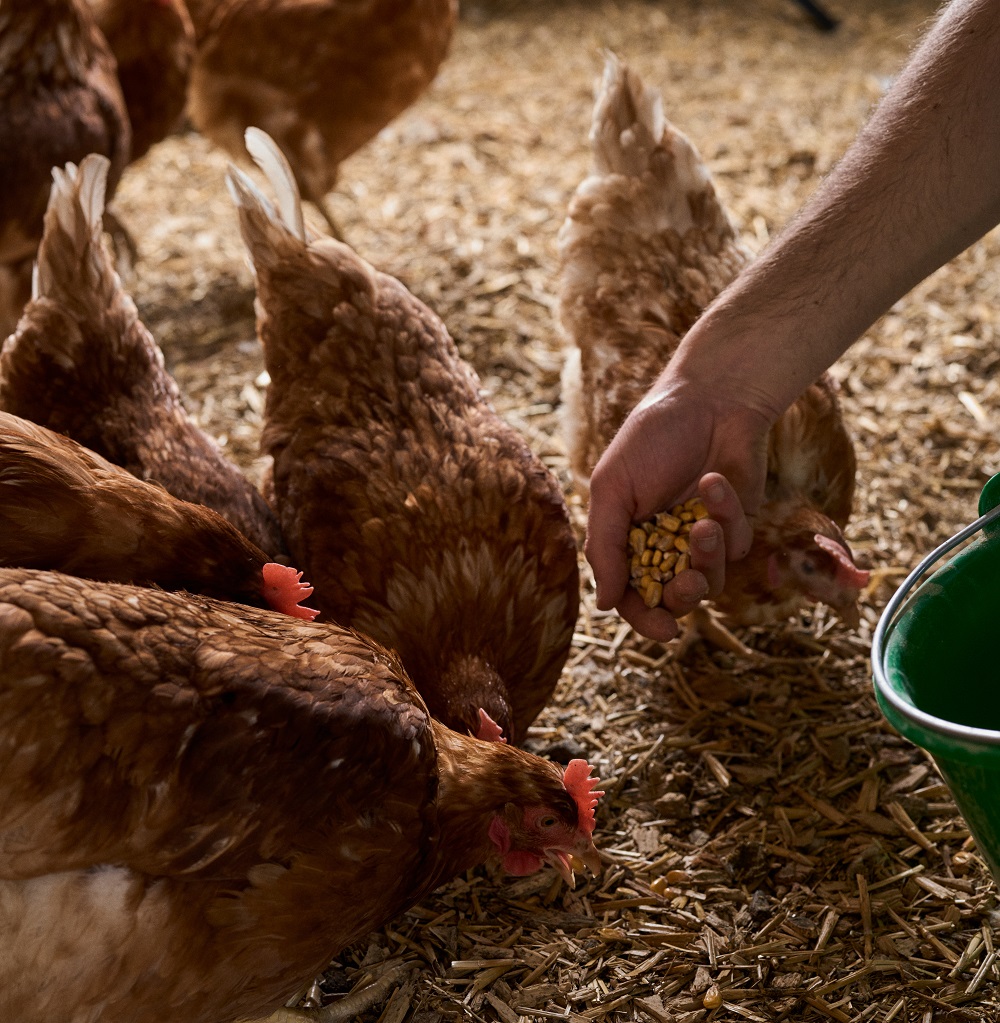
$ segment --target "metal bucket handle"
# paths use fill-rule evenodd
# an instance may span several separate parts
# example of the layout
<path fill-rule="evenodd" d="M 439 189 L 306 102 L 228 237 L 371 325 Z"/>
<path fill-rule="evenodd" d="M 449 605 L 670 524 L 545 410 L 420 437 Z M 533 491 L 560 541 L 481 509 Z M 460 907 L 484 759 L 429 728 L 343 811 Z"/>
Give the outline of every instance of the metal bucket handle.
<path fill-rule="evenodd" d="M 887 644 L 898 623 L 900 609 L 916 584 L 937 562 L 979 531 L 984 530 L 1000 521 L 1000 502 L 997 505 L 944 542 L 925 557 L 905 579 L 884 609 L 873 638 L 871 660 L 879 694 L 894 705 L 899 712 L 937 731 L 952 735 L 955 739 L 968 739 L 972 737 L 991 745 L 1000 745 L 1000 732 L 956 725 L 934 717 L 904 702 L 889 683 L 883 668 L 884 657 Z M 1000 475 L 992 477 L 983 492 L 983 499 L 988 502 L 1000 495 Z M 999 485 L 989 486 L 997 480 Z"/>

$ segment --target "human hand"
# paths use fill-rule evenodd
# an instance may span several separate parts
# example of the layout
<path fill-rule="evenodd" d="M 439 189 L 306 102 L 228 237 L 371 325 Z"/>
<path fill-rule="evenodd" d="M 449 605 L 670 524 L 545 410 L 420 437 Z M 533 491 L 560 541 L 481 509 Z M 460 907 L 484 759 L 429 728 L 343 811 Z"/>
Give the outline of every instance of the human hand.
<path fill-rule="evenodd" d="M 724 588 L 726 560 L 737 560 L 748 552 L 753 533 L 746 515 L 756 511 L 762 499 L 766 472 L 766 443 L 770 421 L 760 412 L 722 398 L 719 394 L 689 383 L 662 379 L 629 416 L 596 466 L 591 479 L 589 520 L 585 552 L 594 570 L 599 609 L 615 608 L 640 634 L 666 642 L 678 634 L 677 618 L 693 610 L 701 600 L 717 595 Z M 695 494 L 702 497 L 710 516 L 694 524 L 691 533 L 691 567 L 664 586 L 663 607 L 649 609 L 636 591 L 629 586 L 628 533 L 631 526 Z"/>

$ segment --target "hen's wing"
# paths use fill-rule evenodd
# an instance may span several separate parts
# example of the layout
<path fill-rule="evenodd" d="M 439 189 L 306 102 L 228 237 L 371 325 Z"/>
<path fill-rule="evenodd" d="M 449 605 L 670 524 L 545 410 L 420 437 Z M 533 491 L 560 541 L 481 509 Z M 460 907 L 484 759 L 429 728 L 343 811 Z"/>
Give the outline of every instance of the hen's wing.
<path fill-rule="evenodd" d="M 291 550 L 314 584 L 323 611 L 395 648 L 433 712 L 455 728 L 477 732 L 480 705 L 518 739 L 551 694 L 568 651 L 579 600 L 576 548 L 559 484 L 516 433 L 481 398 L 479 380 L 462 359 L 441 321 L 397 281 L 375 271 L 351 250 L 331 240 L 305 241 L 292 180 L 269 167 L 282 200 L 282 218 L 238 171 L 230 178 L 257 277 L 259 328 L 270 376 L 262 446 L 274 456 L 274 503 Z M 475 681 L 485 662 L 508 692 L 511 709 L 495 709 Z"/>
<path fill-rule="evenodd" d="M 609 55 L 596 102 L 590 136 L 593 155 L 593 171 L 578 187 L 559 235 L 561 262 L 558 285 L 559 319 L 569 345 L 563 378 L 564 428 L 575 477 L 585 484 L 599 456 L 675 350 L 680 340 L 701 313 L 750 258 L 721 203 L 703 161 L 686 137 L 664 118 L 660 96 L 614 56 Z"/>
<path fill-rule="evenodd" d="M 252 485 L 186 413 L 176 384 L 165 369 L 162 353 L 138 317 L 134 303 L 124 290 L 101 240 L 107 162 L 103 157 L 90 156 L 79 166 L 54 171 L 55 182 L 45 220 L 45 233 L 38 255 L 35 294 L 16 330 L 0 349 L 0 405 L 4 410 L 67 435 L 142 479 L 157 482 L 178 498 L 211 507 L 272 556 L 284 549 L 274 515 Z"/>

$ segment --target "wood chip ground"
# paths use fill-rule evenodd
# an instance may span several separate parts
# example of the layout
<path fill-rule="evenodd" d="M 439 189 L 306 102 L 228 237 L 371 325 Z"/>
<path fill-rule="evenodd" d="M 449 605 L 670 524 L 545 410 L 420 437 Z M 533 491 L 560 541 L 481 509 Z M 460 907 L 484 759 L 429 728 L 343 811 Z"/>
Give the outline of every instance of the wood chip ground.
<path fill-rule="evenodd" d="M 748 664 L 698 644 L 682 663 L 594 607 L 592 581 L 585 570 L 584 607 L 563 684 L 528 739 L 536 751 L 587 756 L 608 783 L 595 834 L 607 864 L 604 876 L 569 891 L 553 873 L 506 880 L 480 869 L 460 878 L 340 957 L 311 997 L 334 1008 L 344 993 L 382 978 L 359 1018 L 374 1023 L 535 1020 L 772 1023 L 932 1023 L 939 1020 L 1000 1020 L 996 891 L 932 762 L 883 722 L 872 695 L 868 656 L 877 615 L 909 566 L 973 517 L 979 488 L 999 467 L 1000 239 L 989 235 L 898 303 L 835 367 L 861 460 L 858 509 L 848 536 L 874 572 L 859 631 L 852 634 L 821 609 L 780 628 L 741 634 L 767 658 Z M 746 237 L 759 248 L 789 217 L 839 157 L 934 12 L 930 0 L 828 0 L 843 22 L 835 34 L 818 33 L 792 0 L 682 0 L 599 2 L 466 0 L 453 52 L 430 93 L 345 166 L 333 205 L 353 245 L 377 267 L 398 276 L 443 317 L 498 407 L 569 487 L 565 453 L 558 429 L 560 348 L 552 318 L 556 236 L 571 193 L 588 169 L 587 130 L 603 49 L 612 49 L 663 90 L 667 114 L 699 146 Z M 137 238 L 141 257 L 129 284 L 194 412 L 248 471 L 254 474 L 265 381 L 253 330 L 252 287 L 223 177 L 227 159 L 192 133 L 163 142 L 126 174 L 116 205 Z M 569 496 L 581 534 L 586 510 Z"/>

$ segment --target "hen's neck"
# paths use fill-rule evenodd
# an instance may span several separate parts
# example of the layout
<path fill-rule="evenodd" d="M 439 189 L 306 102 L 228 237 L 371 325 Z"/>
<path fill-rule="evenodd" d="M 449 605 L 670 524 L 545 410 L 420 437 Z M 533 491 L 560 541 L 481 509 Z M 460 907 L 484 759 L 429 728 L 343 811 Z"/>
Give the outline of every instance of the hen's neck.
<path fill-rule="evenodd" d="M 459 653 L 438 662 L 444 669 L 433 666 L 428 675 L 428 682 L 419 686 L 433 716 L 441 720 L 451 728 L 461 731 L 467 730 L 472 734 L 478 734 L 480 720 L 479 710 L 483 709 L 503 730 L 505 737 L 509 738 L 513 725 L 508 691 L 505 683 L 491 663 L 485 657 L 475 654 Z"/>
<path fill-rule="evenodd" d="M 453 731 L 432 718 L 432 726 L 437 754 L 439 785 L 436 801 L 440 840 L 436 873 L 439 878 L 453 877 L 489 859 L 496 850 L 487 835 L 492 818 L 510 798 L 504 782 L 505 769 L 501 752 L 503 745 L 483 742 Z"/>

